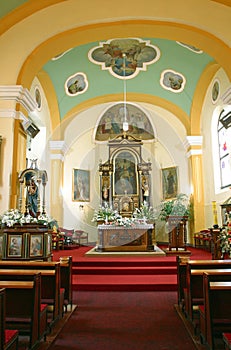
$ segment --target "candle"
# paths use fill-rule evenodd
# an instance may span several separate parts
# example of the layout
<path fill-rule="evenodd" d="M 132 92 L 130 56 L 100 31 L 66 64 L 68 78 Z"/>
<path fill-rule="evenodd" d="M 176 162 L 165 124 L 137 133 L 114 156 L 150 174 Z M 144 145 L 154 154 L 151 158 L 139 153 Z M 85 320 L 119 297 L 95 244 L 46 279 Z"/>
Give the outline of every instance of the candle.
<path fill-rule="evenodd" d="M 212 201 L 213 216 L 213 219 L 214 225 L 218 225 L 217 210 L 216 205 L 216 201 Z"/>

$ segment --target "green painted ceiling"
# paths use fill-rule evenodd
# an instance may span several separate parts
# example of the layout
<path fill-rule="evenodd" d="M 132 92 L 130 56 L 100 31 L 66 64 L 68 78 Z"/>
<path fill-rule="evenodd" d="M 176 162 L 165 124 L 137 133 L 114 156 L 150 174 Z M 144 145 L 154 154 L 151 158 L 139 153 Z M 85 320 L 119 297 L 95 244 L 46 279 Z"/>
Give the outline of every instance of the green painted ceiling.
<path fill-rule="evenodd" d="M 140 71 L 138 75 L 128 80 L 126 84 L 127 92 L 145 94 L 163 98 L 175 104 L 189 115 L 196 87 L 201 76 L 209 63 L 215 60 L 205 53 L 197 53 L 181 45 L 174 41 L 156 38 L 139 38 L 145 40 L 150 40 L 150 43 L 158 47 L 161 53 L 160 59 L 156 62 L 147 66 L 146 71 Z M 91 42 L 91 43 L 73 48 L 58 59 L 47 62 L 43 68 L 49 75 L 57 95 L 57 99 L 60 113 L 60 118 L 63 119 L 68 111 L 80 103 L 89 99 L 110 94 L 117 94 L 123 92 L 123 81 L 111 75 L 109 71 L 101 69 L 101 66 L 91 62 L 88 58 L 88 52 L 93 48 L 98 46 L 100 42 Z M 186 81 L 185 86 L 183 91 L 176 93 L 165 89 L 161 86 L 160 81 L 161 73 L 167 69 L 178 72 L 185 77 Z M 67 95 L 65 91 L 65 83 L 68 78 L 78 72 L 82 72 L 86 75 L 88 83 L 88 88 L 84 93 L 74 96 Z M 26 0 L 0 0 L 0 17 L 7 15 L 16 8 L 30 1 Z M 107 40 L 114 39 L 109 37 Z"/>
<path fill-rule="evenodd" d="M 189 115 L 195 90 L 202 73 L 208 64 L 214 59 L 205 53 L 197 53 L 184 46 L 180 45 L 175 41 L 155 38 L 140 38 L 144 40 L 150 40 L 151 44 L 158 47 L 161 53 L 160 59 L 156 62 L 147 66 L 146 71 L 140 71 L 138 75 L 133 78 L 126 81 L 126 85 L 127 93 L 132 92 L 132 93 L 153 95 L 167 100 L 177 105 Z M 58 59 L 49 61 L 43 68 L 50 77 L 57 95 L 58 104 L 59 106 L 61 120 L 67 112 L 78 104 L 92 98 L 104 95 L 123 93 L 123 80 L 111 75 L 108 70 L 102 70 L 100 65 L 95 64 L 88 59 L 88 52 L 93 48 L 98 46 L 100 42 L 93 42 L 86 45 L 79 46 L 72 49 L 67 52 Z M 160 83 L 161 72 L 168 69 L 178 72 L 184 76 L 186 80 L 184 91 L 178 93 L 164 89 Z M 67 95 L 65 91 L 65 83 L 68 78 L 78 72 L 82 72 L 86 75 L 88 82 L 88 88 L 84 93 L 74 96 Z"/>
<path fill-rule="evenodd" d="M 16 8 L 28 2 L 28 0 L 0 0 L 0 18 L 1 18 L 8 14 Z"/>

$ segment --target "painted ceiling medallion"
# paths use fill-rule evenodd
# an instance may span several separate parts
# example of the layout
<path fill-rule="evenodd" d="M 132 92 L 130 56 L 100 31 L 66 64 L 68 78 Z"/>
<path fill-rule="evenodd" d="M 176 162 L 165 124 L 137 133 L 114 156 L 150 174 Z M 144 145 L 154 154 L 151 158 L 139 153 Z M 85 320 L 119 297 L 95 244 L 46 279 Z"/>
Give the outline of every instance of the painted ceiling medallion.
<path fill-rule="evenodd" d="M 166 70 L 162 72 L 161 76 L 160 83 L 163 88 L 171 91 L 175 93 L 178 93 L 183 91 L 186 81 L 185 77 L 181 74 L 172 70 Z"/>
<path fill-rule="evenodd" d="M 214 83 L 212 90 L 212 101 L 215 103 L 217 101 L 219 94 L 220 89 L 219 84 L 220 83 L 216 80 Z"/>
<path fill-rule="evenodd" d="M 153 64 L 155 62 L 160 58 L 160 50 L 155 46 L 150 44 L 150 40 L 142 40 L 138 38 L 127 38 L 123 39 L 112 39 L 105 42 L 101 42 L 99 46 L 95 47 L 89 51 L 88 56 L 90 61 L 96 64 L 101 65 L 102 70 L 107 70 L 114 76 L 120 79 L 127 79 L 134 78 L 141 70 L 145 71 L 147 69 L 147 65 Z"/>
<path fill-rule="evenodd" d="M 87 78 L 85 74 L 81 72 L 78 72 L 68 78 L 65 83 L 65 90 L 67 95 L 72 96 L 76 96 L 76 95 L 84 93 L 87 89 L 88 87 L 88 83 Z"/>
<path fill-rule="evenodd" d="M 41 95 L 40 91 L 38 87 L 36 87 L 35 90 L 35 98 L 37 105 L 38 110 L 41 110 L 41 106 L 42 102 Z"/>

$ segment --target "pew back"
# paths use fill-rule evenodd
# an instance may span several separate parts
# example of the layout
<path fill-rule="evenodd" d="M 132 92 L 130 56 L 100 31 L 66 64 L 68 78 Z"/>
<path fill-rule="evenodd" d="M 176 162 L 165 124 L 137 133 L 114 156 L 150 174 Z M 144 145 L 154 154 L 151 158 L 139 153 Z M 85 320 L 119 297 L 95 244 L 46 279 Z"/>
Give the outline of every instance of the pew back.
<path fill-rule="evenodd" d="M 34 348 L 38 344 L 39 340 L 39 322 L 40 306 L 39 293 L 41 285 L 41 277 L 40 273 L 32 275 L 31 280 L 0 280 L 0 288 L 5 288 L 6 297 L 5 304 L 5 314 L 7 327 L 10 329 L 14 329 L 17 328 L 23 335 L 25 331 L 29 336 L 29 347 Z"/>
<path fill-rule="evenodd" d="M 60 294 L 61 287 L 60 280 L 61 282 L 60 275 L 60 262 L 49 262 L 27 261 L 0 261 L 0 270 L 8 270 L 13 269 L 18 271 L 23 270 L 27 270 L 33 273 L 40 272 L 42 280 L 41 287 L 41 298 L 43 303 L 51 305 L 53 310 L 52 314 L 51 325 L 61 317 L 60 313 L 62 308 Z"/>
<path fill-rule="evenodd" d="M 185 298 L 186 302 L 185 309 L 186 313 L 190 320 L 193 320 L 193 306 L 196 305 L 203 304 L 203 271 L 214 271 L 224 269 L 231 269 L 231 260 L 203 260 L 205 261 L 199 260 L 191 260 L 187 262 L 186 271 L 186 279 Z"/>
<path fill-rule="evenodd" d="M 219 336 L 221 340 L 223 331 L 231 331 L 231 302 L 230 298 L 231 286 L 231 272 L 226 270 L 222 271 L 210 272 L 204 272 L 203 277 L 203 284 L 204 306 L 204 330 L 205 334 L 203 336 L 207 343 L 210 348 L 215 348 L 215 332 L 220 332 Z"/>

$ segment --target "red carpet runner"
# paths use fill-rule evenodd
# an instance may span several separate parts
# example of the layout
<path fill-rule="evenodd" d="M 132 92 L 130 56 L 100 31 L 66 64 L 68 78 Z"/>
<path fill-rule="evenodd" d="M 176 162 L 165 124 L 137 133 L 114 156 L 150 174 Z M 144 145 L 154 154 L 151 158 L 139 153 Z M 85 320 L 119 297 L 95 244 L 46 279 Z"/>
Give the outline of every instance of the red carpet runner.
<path fill-rule="evenodd" d="M 72 255 L 73 259 L 73 290 L 80 291 L 177 291 L 177 280 L 176 257 L 136 257 L 132 256 L 122 257 L 88 257 L 84 254 L 93 247 L 81 247 L 76 249 L 53 251 L 53 261 L 58 260 L 60 256 Z M 211 253 L 198 249 L 190 248 L 191 254 L 191 259 L 211 259 Z"/>

